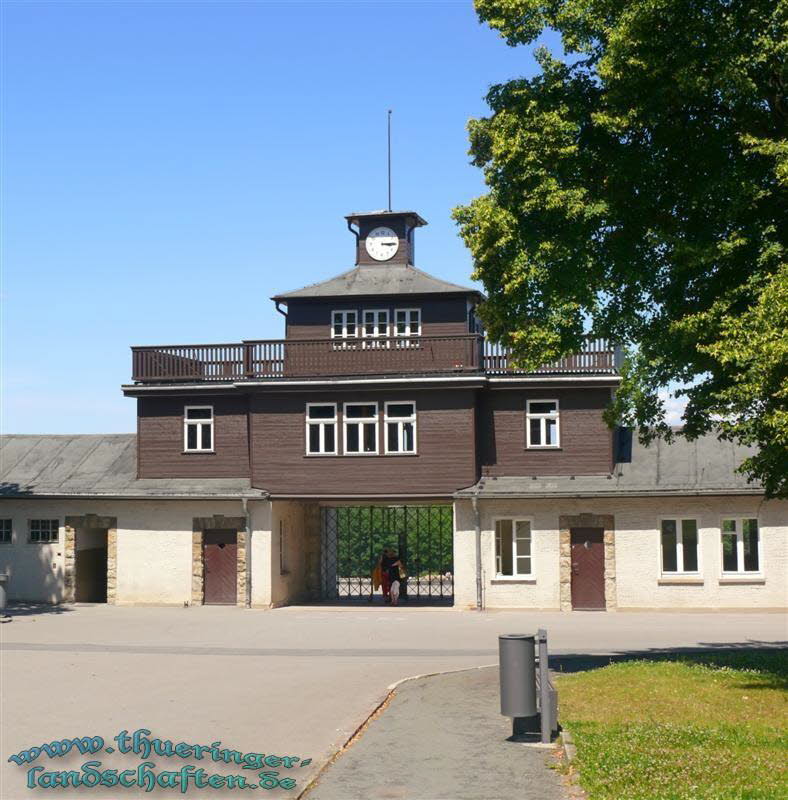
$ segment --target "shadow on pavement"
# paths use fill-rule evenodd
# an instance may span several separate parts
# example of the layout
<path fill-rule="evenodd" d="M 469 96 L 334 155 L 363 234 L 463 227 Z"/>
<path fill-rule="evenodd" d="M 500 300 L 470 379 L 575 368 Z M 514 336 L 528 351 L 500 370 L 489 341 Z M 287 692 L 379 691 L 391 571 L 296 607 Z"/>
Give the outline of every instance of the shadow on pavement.
<path fill-rule="evenodd" d="M 10 617 L 23 617 L 43 615 L 57 615 L 72 612 L 71 606 L 37 603 L 11 602 L 6 605 L 5 614 Z"/>

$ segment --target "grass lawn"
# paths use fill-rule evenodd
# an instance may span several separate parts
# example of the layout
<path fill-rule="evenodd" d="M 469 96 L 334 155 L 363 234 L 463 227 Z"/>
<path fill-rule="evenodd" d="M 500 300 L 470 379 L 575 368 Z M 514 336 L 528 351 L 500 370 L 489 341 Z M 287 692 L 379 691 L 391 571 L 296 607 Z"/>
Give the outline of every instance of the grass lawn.
<path fill-rule="evenodd" d="M 592 670 L 557 677 L 561 724 L 572 733 L 578 753 L 575 763 L 581 785 L 592 800 L 733 800 L 785 800 L 788 796 L 788 654 L 784 651 L 676 656 L 668 660 L 623 662 Z"/>

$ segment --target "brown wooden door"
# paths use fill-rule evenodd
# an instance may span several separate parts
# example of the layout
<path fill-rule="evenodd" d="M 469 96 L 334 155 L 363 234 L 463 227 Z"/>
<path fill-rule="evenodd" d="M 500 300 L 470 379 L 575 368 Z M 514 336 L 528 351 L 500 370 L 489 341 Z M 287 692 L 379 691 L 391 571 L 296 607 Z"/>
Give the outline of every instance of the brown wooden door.
<path fill-rule="evenodd" d="M 237 536 L 235 531 L 217 530 L 206 530 L 203 537 L 204 597 L 204 604 L 236 604 L 237 596 Z"/>
<path fill-rule="evenodd" d="M 571 532 L 571 593 L 573 609 L 605 609 L 604 568 L 604 551 L 603 528 L 573 528 Z"/>

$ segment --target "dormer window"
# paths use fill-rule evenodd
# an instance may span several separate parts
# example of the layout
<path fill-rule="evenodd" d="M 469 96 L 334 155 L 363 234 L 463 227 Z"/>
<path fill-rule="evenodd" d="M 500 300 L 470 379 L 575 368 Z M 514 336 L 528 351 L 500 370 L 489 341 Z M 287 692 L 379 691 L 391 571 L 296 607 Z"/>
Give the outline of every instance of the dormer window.
<path fill-rule="evenodd" d="M 402 336 L 406 337 L 413 336 L 419 336 L 421 333 L 421 322 L 420 309 L 395 309 L 395 332 L 397 336 Z"/>
<path fill-rule="evenodd" d="M 213 426 L 214 422 L 212 406 L 186 406 L 184 416 L 184 451 L 189 452 L 213 452 Z"/>
<path fill-rule="evenodd" d="M 332 338 L 355 338 L 357 335 L 357 312 L 354 310 L 337 310 L 332 312 L 332 319 L 331 334 Z"/>

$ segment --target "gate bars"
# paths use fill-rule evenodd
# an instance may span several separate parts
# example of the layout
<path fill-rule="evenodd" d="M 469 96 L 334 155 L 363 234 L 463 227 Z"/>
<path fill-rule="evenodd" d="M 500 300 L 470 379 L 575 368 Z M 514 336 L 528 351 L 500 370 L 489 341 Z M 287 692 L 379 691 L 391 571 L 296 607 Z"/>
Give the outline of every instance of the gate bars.
<path fill-rule="evenodd" d="M 393 506 L 341 506 L 321 508 L 321 599 L 339 603 L 373 599 L 372 572 L 384 548 L 389 547 L 398 552 L 406 568 L 407 577 L 402 583 L 400 600 L 415 599 L 424 602 L 451 603 L 453 599 L 453 509 L 448 505 Z"/>

